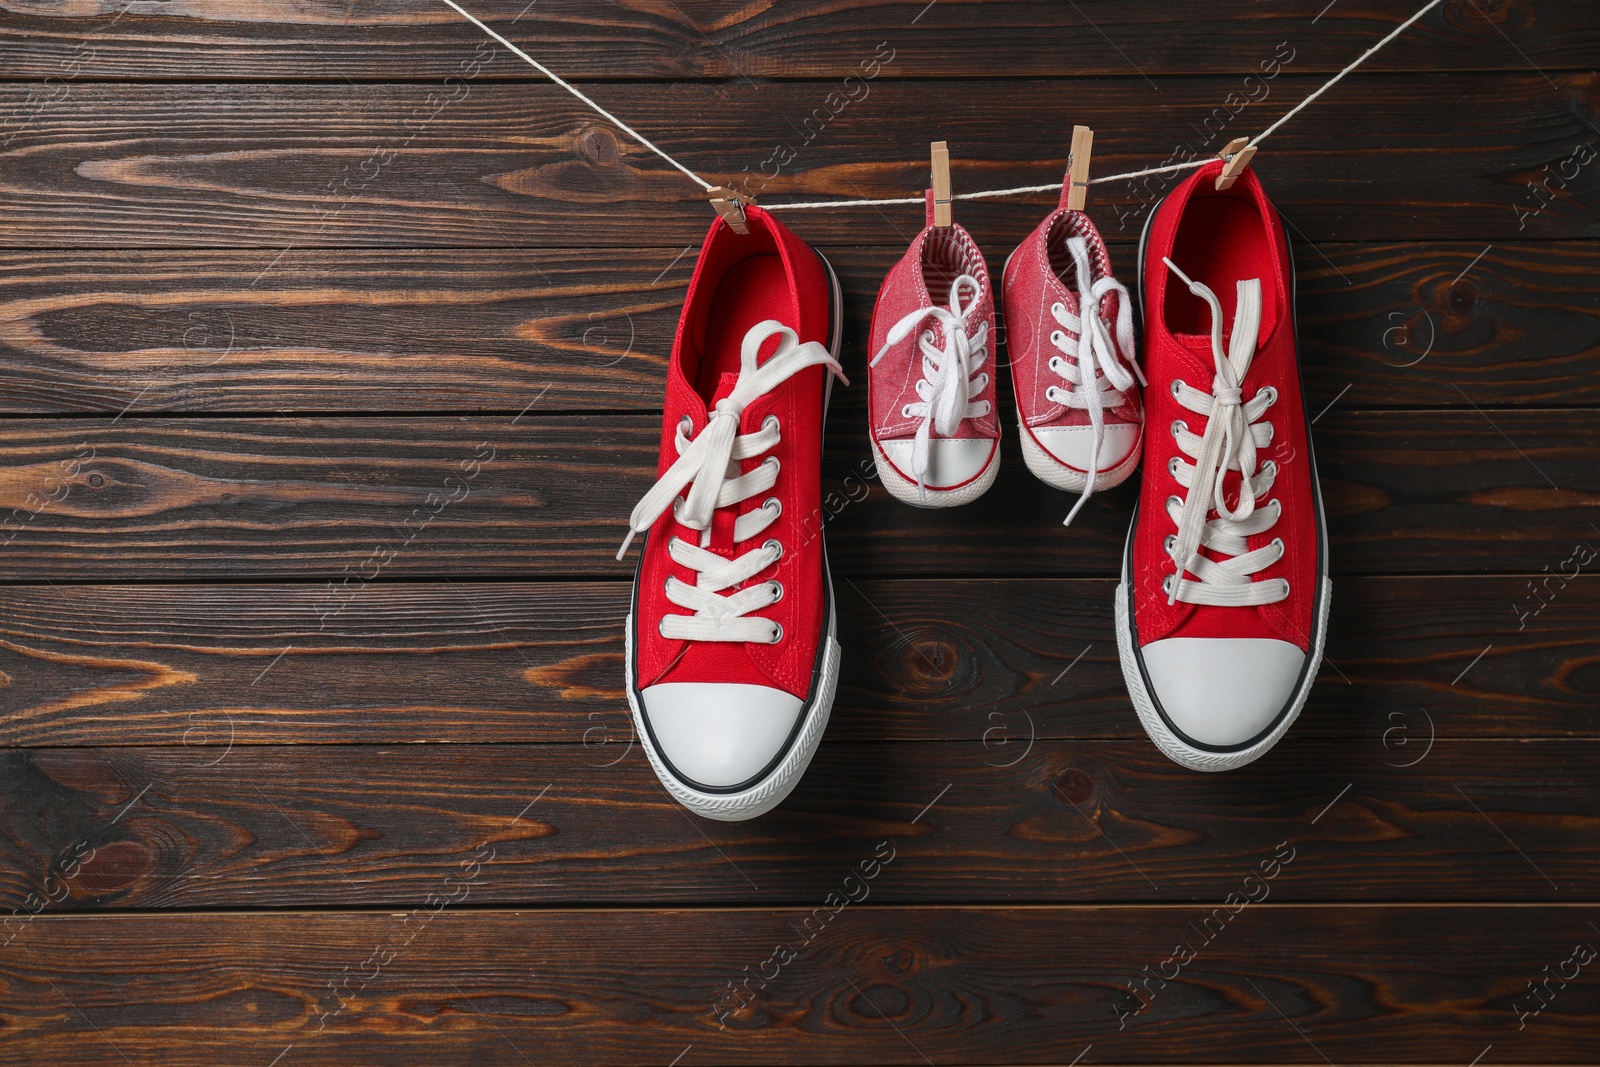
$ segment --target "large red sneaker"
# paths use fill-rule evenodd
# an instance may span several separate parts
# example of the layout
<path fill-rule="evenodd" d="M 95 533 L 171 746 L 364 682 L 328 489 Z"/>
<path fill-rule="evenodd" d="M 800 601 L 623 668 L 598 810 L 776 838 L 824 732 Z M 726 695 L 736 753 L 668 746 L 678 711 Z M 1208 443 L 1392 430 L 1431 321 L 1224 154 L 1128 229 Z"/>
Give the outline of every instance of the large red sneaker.
<path fill-rule="evenodd" d="M 1164 199 L 1147 223 L 1139 257 L 1145 324 L 1146 405 L 1148 422 L 1140 499 L 1126 548 L 1116 607 L 1120 659 L 1132 700 L 1148 734 L 1168 757 L 1195 770 L 1219 771 L 1247 764 L 1271 749 L 1300 713 L 1321 661 L 1330 599 L 1325 524 L 1297 363 L 1293 271 L 1284 225 L 1250 169 L 1227 191 L 1214 188 L 1221 161 L 1202 167 Z"/>
<path fill-rule="evenodd" d="M 1066 207 L 1071 178 L 1064 182 L 1060 207 L 1044 219 L 1010 256 L 1002 273 L 1007 345 L 1018 410 L 1019 437 L 1027 468 L 1047 485 L 1081 494 L 1064 521 L 1069 525 L 1094 490 L 1122 484 L 1138 465 L 1144 424 L 1139 389 L 1144 380 L 1136 359 L 1131 298 L 1126 288 L 1112 276 L 1106 245 L 1086 213 Z"/>
<path fill-rule="evenodd" d="M 774 807 L 792 790 L 815 752 L 830 713 L 840 662 L 831 588 L 821 535 L 820 471 L 824 417 L 833 374 L 844 379 L 837 358 L 841 325 L 840 292 L 831 269 L 818 253 L 758 207 L 747 206 L 748 235 L 737 234 L 721 217 L 712 224 L 690 283 L 668 367 L 658 481 L 634 509 L 619 560 L 636 533 L 649 531 L 637 569 L 627 633 L 627 694 L 640 738 L 657 776 L 676 799 L 701 816 L 728 821 L 752 818 Z"/>
<path fill-rule="evenodd" d="M 969 233 L 962 226 L 934 227 L 932 192 L 927 195 L 927 224 L 886 277 L 878 295 L 870 333 L 869 434 L 880 481 L 897 499 L 921 507 L 948 507 L 967 503 L 982 495 L 995 481 L 1000 457 L 994 380 L 984 367 L 995 341 L 993 289 L 984 259 Z"/>

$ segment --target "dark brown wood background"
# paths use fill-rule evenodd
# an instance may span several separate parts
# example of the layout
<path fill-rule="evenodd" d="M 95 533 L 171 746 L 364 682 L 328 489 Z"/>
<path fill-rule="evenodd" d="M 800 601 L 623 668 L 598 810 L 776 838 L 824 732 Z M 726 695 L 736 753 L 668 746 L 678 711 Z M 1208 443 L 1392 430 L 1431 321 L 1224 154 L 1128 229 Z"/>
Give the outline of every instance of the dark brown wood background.
<path fill-rule="evenodd" d="M 749 824 L 699 822 L 670 803 L 632 740 L 622 688 L 622 624 L 631 565 L 612 560 L 630 507 L 651 481 L 665 352 L 709 208 L 679 174 L 431 0 L 13 0 L 0 4 L 0 834 L 0 1064 L 315 1064 L 1600 1063 L 1600 913 L 1600 14 L 1588 0 L 1449 0 L 1266 143 L 1255 164 L 1296 236 L 1302 354 L 1328 508 L 1336 595 L 1325 665 L 1302 719 L 1271 756 L 1228 776 L 1200 776 L 1167 763 L 1140 733 L 1117 668 L 1110 598 L 1132 487 L 1098 495 L 1070 532 L 1058 525 L 1070 500 L 1031 479 L 1009 440 L 999 482 L 978 504 L 940 515 L 904 508 L 867 480 L 862 389 L 836 393 L 825 478 L 846 667 L 831 729 L 808 777 L 780 811 Z M 1422 0 L 1013 2 L 470 0 L 476 12 L 709 178 L 748 183 L 764 199 L 913 195 L 925 181 L 927 141 L 950 141 L 958 191 L 1058 178 L 1074 122 L 1096 128 L 1096 172 L 1136 169 L 1264 127 L 1410 14 Z M 837 265 L 848 292 L 847 371 L 864 376 L 863 335 L 877 281 L 921 223 L 916 209 L 852 209 L 786 216 Z M 1171 180 L 1094 186 L 1089 201 L 1126 279 L 1143 213 Z M 996 265 L 1053 200 L 1040 197 L 957 205 Z M 764 971 L 747 1005 L 727 1015 L 729 985 Z"/>

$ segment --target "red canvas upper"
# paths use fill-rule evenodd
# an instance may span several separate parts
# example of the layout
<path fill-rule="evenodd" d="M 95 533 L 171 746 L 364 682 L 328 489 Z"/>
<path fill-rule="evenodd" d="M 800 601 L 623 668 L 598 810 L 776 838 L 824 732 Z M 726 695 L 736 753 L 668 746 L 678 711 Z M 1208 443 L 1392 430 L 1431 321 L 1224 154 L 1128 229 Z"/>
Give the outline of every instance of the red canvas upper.
<path fill-rule="evenodd" d="M 1004 270 L 1004 304 L 1006 320 L 1006 344 L 1023 432 L 1046 426 L 1089 426 L 1091 419 L 1088 409 L 1067 407 L 1046 396 L 1051 387 L 1070 390 L 1064 379 L 1049 368 L 1051 359 L 1061 354 L 1050 338 L 1059 329 L 1075 342 L 1078 334 L 1063 329 L 1051 313 L 1051 305 L 1060 301 L 1071 315 L 1080 315 L 1077 286 L 1069 287 L 1061 279 L 1062 245 L 1067 237 L 1083 237 L 1097 278 L 1111 274 L 1109 256 L 1099 232 L 1085 213 L 1064 207 L 1070 186 L 1063 184 L 1062 205 L 1044 219 L 1014 251 Z M 1138 389 L 1126 390 L 1123 403 L 1105 410 L 1105 424 L 1141 425 L 1142 419 Z M 1119 293 L 1107 292 L 1100 301 L 1098 311 L 1102 321 L 1113 324 L 1117 320 Z M 1133 353 L 1119 353 L 1127 364 Z M 1087 292 L 1090 280 L 1078 283 Z"/>
<path fill-rule="evenodd" d="M 770 414 L 780 418 L 781 440 L 759 458 L 735 462 L 746 472 L 775 455 L 780 465 L 775 487 L 758 497 L 716 510 L 707 549 L 731 559 L 774 537 L 783 545 L 783 557 L 737 588 L 776 579 L 784 585 L 783 599 L 752 614 L 779 622 L 784 634 L 777 644 L 671 640 L 657 632 L 662 615 L 686 613 L 663 594 L 669 575 L 694 585 L 695 572 L 678 565 L 667 552 L 674 535 L 699 546 L 702 532 L 680 525 L 670 507 L 651 526 L 639 569 L 634 624 L 638 688 L 669 682 L 722 682 L 773 686 L 805 699 L 810 687 L 817 649 L 826 624 L 825 574 L 821 535 L 820 476 L 826 369 L 815 365 L 799 372 L 742 410 L 739 433 L 754 433 Z M 796 331 L 799 341 L 831 345 L 833 287 L 818 254 L 766 212 L 752 204 L 745 208 L 750 234 L 739 235 L 721 217 L 711 225 L 688 289 L 668 365 L 658 477 L 679 457 L 674 442 L 681 419 L 689 419 L 691 439 L 706 426 L 712 405 L 731 391 L 737 377 L 739 344 L 751 326 L 771 318 Z M 732 540 L 736 516 L 758 509 L 771 496 L 783 505 L 778 520 L 746 543 Z M 762 348 L 760 361 L 768 359 L 777 342 L 771 339 Z"/>
<path fill-rule="evenodd" d="M 985 415 L 963 419 L 953 438 L 998 439 L 999 427 L 995 401 L 994 354 L 998 339 L 995 328 L 993 287 L 987 267 L 970 234 L 958 225 L 940 229 L 932 225 L 932 193 L 927 194 L 927 224 L 885 278 L 874 306 L 868 353 L 873 357 L 882 351 L 892 328 L 911 312 L 930 307 L 950 307 L 949 286 L 955 275 L 925 274 L 924 261 L 935 253 L 929 245 L 943 242 L 964 264 L 964 270 L 978 280 L 982 289 L 965 317 L 972 327 L 988 324 L 987 350 L 989 354 L 980 371 L 987 376 L 982 389 L 972 389 L 970 401 L 989 401 Z M 870 432 L 878 440 L 913 437 L 922 422 L 921 416 L 905 416 L 901 409 L 920 400 L 915 386 L 923 377 L 923 358 L 918 339 L 926 335 L 932 344 L 941 348 L 946 344 L 942 324 L 931 315 L 889 350 L 869 369 Z M 911 472 L 900 472 L 913 480 Z M 945 436 L 934 430 L 933 437 Z"/>
<path fill-rule="evenodd" d="M 1228 191 L 1213 188 L 1222 162 L 1200 167 L 1158 206 L 1146 237 L 1143 265 L 1147 429 L 1137 527 L 1134 534 L 1130 580 L 1135 582 L 1135 619 L 1140 646 L 1168 637 L 1278 638 L 1308 650 L 1319 570 L 1314 474 L 1309 460 L 1308 431 L 1297 363 L 1290 253 L 1281 221 L 1252 170 L 1247 169 Z M 1164 539 L 1178 532 L 1165 507 L 1169 496 L 1186 494 L 1168 469 L 1174 457 L 1184 458 L 1168 427 L 1182 419 L 1194 434 L 1204 434 L 1207 419 L 1178 404 L 1171 389 L 1176 378 L 1201 391 L 1211 391 L 1215 376 L 1208 307 L 1162 262 L 1164 257 L 1216 292 L 1225 313 L 1222 334 L 1225 349 L 1233 330 L 1237 279 L 1260 278 L 1263 310 L 1256 352 L 1239 389 L 1246 402 L 1270 385 L 1279 395 L 1260 420 L 1272 423 L 1273 441 L 1259 451 L 1259 463 L 1275 462 L 1276 479 L 1257 506 L 1276 498 L 1283 509 L 1274 527 L 1247 540 L 1251 551 L 1282 538 L 1285 556 L 1254 574 L 1255 581 L 1289 580 L 1290 596 L 1276 603 L 1246 607 L 1201 606 L 1179 601 L 1169 605 L 1160 584 L 1176 569 L 1164 550 Z M 1230 507 L 1237 499 L 1238 473 L 1230 470 L 1223 485 Z"/>

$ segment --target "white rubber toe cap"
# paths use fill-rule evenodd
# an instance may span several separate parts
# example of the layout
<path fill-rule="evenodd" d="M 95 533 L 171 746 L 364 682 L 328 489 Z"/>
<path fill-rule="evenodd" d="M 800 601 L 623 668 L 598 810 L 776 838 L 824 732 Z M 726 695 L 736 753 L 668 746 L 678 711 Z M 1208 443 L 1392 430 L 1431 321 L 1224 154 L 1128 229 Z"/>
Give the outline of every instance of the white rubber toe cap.
<path fill-rule="evenodd" d="M 1197 743 L 1222 747 L 1242 745 L 1260 736 L 1293 698 L 1306 655 L 1299 647 L 1285 641 L 1259 638 L 1168 638 L 1143 646 L 1141 653 L 1153 695 L 1178 731 Z"/>
<path fill-rule="evenodd" d="M 773 762 L 791 734 L 804 702 L 786 691 L 758 685 L 731 683 L 662 683 L 641 690 L 644 711 L 660 753 L 689 784 L 724 790 L 747 782 Z"/>
<path fill-rule="evenodd" d="M 998 441 L 987 438 L 937 438 L 930 440 L 929 465 L 923 482 L 930 490 L 958 486 L 971 481 L 984 471 L 996 454 Z M 915 481 L 912 463 L 914 439 L 905 438 L 879 441 L 879 446 L 890 461 L 908 480 Z"/>
<path fill-rule="evenodd" d="M 1088 473 L 1092 443 L 1092 427 L 1084 425 L 1030 428 L 1032 433 L 1039 443 L 1052 458 L 1078 471 Z M 1111 424 L 1105 426 L 1100 452 L 1095 465 L 1100 473 L 1111 470 L 1125 461 L 1139 442 L 1140 426 L 1128 424 Z"/>

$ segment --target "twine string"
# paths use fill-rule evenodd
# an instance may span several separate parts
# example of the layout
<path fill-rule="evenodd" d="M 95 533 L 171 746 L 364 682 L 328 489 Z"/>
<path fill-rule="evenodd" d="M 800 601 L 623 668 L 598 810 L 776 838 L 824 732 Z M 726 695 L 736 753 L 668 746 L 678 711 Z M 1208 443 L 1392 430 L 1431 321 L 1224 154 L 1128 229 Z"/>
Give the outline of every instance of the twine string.
<path fill-rule="evenodd" d="M 466 10 L 455 0 L 442 1 L 598 114 L 610 121 L 707 191 L 718 187 L 690 169 Z M 1255 147 L 1444 1 L 1430 0 L 1424 6 L 1261 132 L 1249 140 L 1246 147 Z M 924 196 L 886 198 L 860 198 L 799 202 L 763 205 L 768 211 L 832 209 L 863 206 L 918 205 L 924 204 Z M 1197 168 L 1215 160 L 1211 157 L 1091 178 L 1087 184 L 1093 185 Z M 1006 197 L 1060 191 L 1063 182 L 958 193 L 952 199 L 969 200 Z"/>

